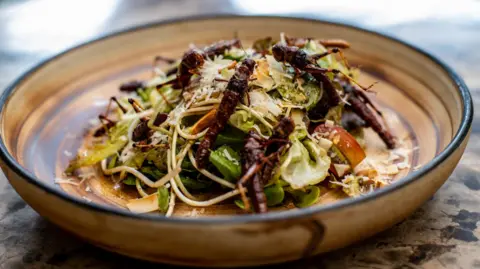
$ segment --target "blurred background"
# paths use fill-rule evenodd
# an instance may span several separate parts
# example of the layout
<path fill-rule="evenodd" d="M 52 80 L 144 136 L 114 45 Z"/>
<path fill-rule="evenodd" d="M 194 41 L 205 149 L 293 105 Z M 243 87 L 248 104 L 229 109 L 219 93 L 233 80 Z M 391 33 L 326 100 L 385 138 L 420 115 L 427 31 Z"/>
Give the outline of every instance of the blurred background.
<path fill-rule="evenodd" d="M 180 17 L 207 14 L 271 14 L 326 19 L 356 25 L 392 35 L 420 47 L 438 57 L 455 69 L 465 80 L 470 88 L 477 108 L 480 100 L 480 0 L 418 0 L 414 1 L 354 0 L 191 0 L 0 0 L 0 92 L 18 76 L 44 59 L 70 47 L 98 36 L 138 25 Z M 480 199 L 479 155 L 480 151 L 480 117 L 475 117 L 469 144 L 461 163 L 452 176 L 431 201 L 421 208 L 410 218 L 386 232 L 358 245 L 318 258 L 313 262 L 295 263 L 289 268 L 480 268 L 480 225 L 475 224 L 480 221 L 479 207 Z M 40 217 L 22 201 L 9 185 L 4 176 L 0 172 L 0 268 L 127 268 L 159 268 L 97 249 L 63 232 Z M 455 191 L 459 188 L 468 190 L 469 195 L 460 197 Z"/>
<path fill-rule="evenodd" d="M 0 0 L 0 74 L 0 85 L 4 86 L 20 73 L 40 60 L 67 48 L 96 36 L 136 25 L 178 17 L 202 14 L 238 13 L 243 14 L 281 14 L 295 16 L 315 17 L 355 24 L 391 34 L 422 47 L 442 58 L 460 71 L 473 71 L 467 70 L 470 63 L 480 62 L 480 54 L 469 54 L 480 47 L 480 1 L 470 0 L 442 1 L 436 0 L 402 1 L 365 0 L 360 3 L 354 0 L 311 1 L 293 0 L 282 1 L 270 0 L 110 0 Z M 480 79 L 467 77 L 470 83 L 480 88 Z M 456 58 L 463 58 L 469 61 L 460 63 Z"/>

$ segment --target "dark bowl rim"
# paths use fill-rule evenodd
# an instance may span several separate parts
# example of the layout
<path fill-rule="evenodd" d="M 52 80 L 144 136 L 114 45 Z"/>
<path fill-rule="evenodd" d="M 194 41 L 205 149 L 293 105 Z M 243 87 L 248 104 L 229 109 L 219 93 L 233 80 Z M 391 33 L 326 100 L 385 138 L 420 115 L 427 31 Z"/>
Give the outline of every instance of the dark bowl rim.
<path fill-rule="evenodd" d="M 115 32 L 102 35 L 64 50 L 40 62 L 25 72 L 6 88 L 0 98 L 0 115 L 1 115 L 9 96 L 22 81 L 48 63 L 72 51 L 102 40 L 140 30 L 188 21 L 236 18 L 247 19 L 251 18 L 297 20 L 314 22 L 349 28 L 370 35 L 375 35 L 390 40 L 422 54 L 445 71 L 451 81 L 455 83 L 460 94 L 463 107 L 461 123 L 452 140 L 447 147 L 430 161 L 419 169 L 410 173 L 399 182 L 382 188 L 372 193 L 356 198 L 350 198 L 326 205 L 301 209 L 267 213 L 262 215 L 249 214 L 236 216 L 219 216 L 195 218 L 177 217 L 170 218 L 160 215 L 132 213 L 126 210 L 93 203 L 72 196 L 61 190 L 44 183 L 20 165 L 8 151 L 2 137 L 0 141 L 0 157 L 6 165 L 28 182 L 53 195 L 69 203 L 101 213 L 141 220 L 161 221 L 169 223 L 182 224 L 232 224 L 283 220 L 287 219 L 307 217 L 320 213 L 357 205 L 388 194 L 416 181 L 447 159 L 461 144 L 468 136 L 473 118 L 473 106 L 471 96 L 468 88 L 460 76 L 441 60 L 420 48 L 388 34 L 352 25 L 343 21 L 338 21 L 330 19 L 321 19 L 303 15 L 299 17 L 286 14 L 278 15 L 211 14 L 189 16 L 159 21 L 131 27 Z"/>

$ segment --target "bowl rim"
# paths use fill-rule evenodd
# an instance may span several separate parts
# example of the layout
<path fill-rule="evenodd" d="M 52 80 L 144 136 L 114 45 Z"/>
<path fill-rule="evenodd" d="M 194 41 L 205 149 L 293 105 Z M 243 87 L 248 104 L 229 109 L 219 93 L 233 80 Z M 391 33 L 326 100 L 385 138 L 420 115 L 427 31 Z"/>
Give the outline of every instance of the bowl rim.
<path fill-rule="evenodd" d="M 207 14 L 191 16 L 179 17 L 172 19 L 162 20 L 122 29 L 111 33 L 103 34 L 73 46 L 62 51 L 41 61 L 20 76 L 3 91 L 0 98 L 0 116 L 12 92 L 26 79 L 32 74 L 54 60 L 65 55 L 70 52 L 109 38 L 145 29 L 189 21 L 213 20 L 218 19 L 247 19 L 251 18 L 262 19 L 278 19 L 319 23 L 347 28 L 386 39 L 413 50 L 423 55 L 443 69 L 451 81 L 455 83 L 460 95 L 463 107 L 461 123 L 453 138 L 443 151 L 417 170 L 411 172 L 394 184 L 388 185 L 364 196 L 344 199 L 331 204 L 309 207 L 297 210 L 291 210 L 272 212 L 265 214 L 249 214 L 233 216 L 212 216 L 195 218 L 183 217 L 166 217 L 162 215 L 144 214 L 137 214 L 124 209 L 94 203 L 75 197 L 36 178 L 36 176 L 20 165 L 8 151 L 2 137 L 0 137 L 0 157 L 7 166 L 29 183 L 58 198 L 68 203 L 101 213 L 138 220 L 162 222 L 180 224 L 233 224 L 262 222 L 311 217 L 317 214 L 357 205 L 381 197 L 404 187 L 420 179 L 448 158 L 468 136 L 473 118 L 473 105 L 470 93 L 462 78 L 451 68 L 441 60 L 422 49 L 389 34 L 377 30 L 373 30 L 349 23 L 332 19 L 326 19 L 304 15 L 300 18 L 295 15 L 266 15 L 224 14 Z"/>

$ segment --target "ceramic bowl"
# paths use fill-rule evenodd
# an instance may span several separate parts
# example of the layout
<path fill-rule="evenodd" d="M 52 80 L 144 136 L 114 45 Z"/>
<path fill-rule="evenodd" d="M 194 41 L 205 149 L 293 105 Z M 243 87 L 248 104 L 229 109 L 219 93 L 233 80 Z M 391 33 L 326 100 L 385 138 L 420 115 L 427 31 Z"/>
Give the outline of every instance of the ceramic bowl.
<path fill-rule="evenodd" d="M 106 36 L 73 48 L 42 63 L 25 74 L 4 92 L 1 98 L 1 142 L 0 146 L 1 166 L 11 184 L 24 200 L 41 215 L 63 228 L 100 247 L 133 257 L 159 262 L 199 266 L 239 266 L 275 263 L 293 260 L 342 247 L 384 230 L 405 218 L 433 195 L 449 176 L 457 164 L 467 143 L 473 112 L 470 94 L 464 83 L 452 70 L 435 58 L 413 46 L 383 35 L 350 26 L 315 20 L 277 17 L 244 17 L 228 16 L 176 20 L 143 26 Z M 301 209 L 272 212 L 265 215 L 225 215 L 218 211 L 208 211 L 209 215 L 195 218 L 166 217 L 149 214 L 135 214 L 99 200 L 83 199 L 80 195 L 66 191 L 54 183 L 54 179 L 65 166 L 65 158 L 59 157 L 76 151 L 91 118 L 104 108 L 106 99 L 117 92 L 119 83 L 135 78 L 147 77 L 154 55 L 178 57 L 191 43 L 205 44 L 222 39 L 231 39 L 236 31 L 246 45 L 259 37 L 276 36 L 283 32 L 298 36 L 346 39 L 353 45 L 346 55 L 351 63 L 362 66 L 364 77 L 380 81 L 377 99 L 384 107 L 396 112 L 418 149 L 412 158 L 412 165 L 420 167 L 392 184 L 367 195 Z"/>

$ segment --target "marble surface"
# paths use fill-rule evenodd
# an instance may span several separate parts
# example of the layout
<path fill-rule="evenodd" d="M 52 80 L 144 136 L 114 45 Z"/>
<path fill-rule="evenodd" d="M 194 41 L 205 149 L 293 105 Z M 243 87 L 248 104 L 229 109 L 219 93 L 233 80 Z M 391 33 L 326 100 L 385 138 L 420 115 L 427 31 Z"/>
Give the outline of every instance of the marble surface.
<path fill-rule="evenodd" d="M 0 89 L 4 88 L 23 72 L 43 59 L 61 50 L 97 35 L 148 22 L 195 14 L 222 13 L 258 14 L 285 13 L 289 15 L 326 18 L 356 24 L 396 36 L 425 49 L 447 62 L 462 75 L 471 90 L 476 109 L 480 103 L 480 2 L 471 0 L 443 1 L 399 1 L 385 5 L 385 1 L 364 1 L 361 6 L 356 5 L 356 1 L 342 0 L 329 2 L 323 1 L 252 1 L 248 0 L 214 1 L 164 1 L 142 0 L 135 1 L 93 0 L 75 1 L 51 0 L 23 1 L 0 0 Z M 461 162 L 444 186 L 426 203 L 410 217 L 387 231 L 350 247 L 306 260 L 283 264 L 287 268 L 480 268 L 480 118 L 475 116 L 470 141 Z M 156 265 L 112 254 L 92 246 L 61 230 L 38 215 L 19 197 L 2 174 L 0 174 L 0 268 L 177 268 L 169 265 Z"/>

